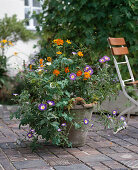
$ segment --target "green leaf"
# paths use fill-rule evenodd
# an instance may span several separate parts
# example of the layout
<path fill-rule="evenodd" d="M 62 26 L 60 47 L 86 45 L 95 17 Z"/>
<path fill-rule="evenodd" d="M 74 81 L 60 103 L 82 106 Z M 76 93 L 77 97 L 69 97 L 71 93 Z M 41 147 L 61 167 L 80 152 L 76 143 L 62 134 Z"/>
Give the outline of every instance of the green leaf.
<path fill-rule="evenodd" d="M 50 123 L 55 129 L 58 129 L 59 125 L 59 123 L 55 121 Z"/>

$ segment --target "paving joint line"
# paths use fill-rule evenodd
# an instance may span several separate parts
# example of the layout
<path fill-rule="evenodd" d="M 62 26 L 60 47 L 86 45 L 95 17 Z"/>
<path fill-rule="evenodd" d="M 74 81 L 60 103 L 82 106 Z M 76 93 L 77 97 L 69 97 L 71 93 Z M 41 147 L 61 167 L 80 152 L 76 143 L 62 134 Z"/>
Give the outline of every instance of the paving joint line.
<path fill-rule="evenodd" d="M 11 166 L 16 170 L 18 170 L 16 168 L 12 163 L 4 151 L 0 148 L 1 151 L 8 160 Z"/>
<path fill-rule="evenodd" d="M 81 160 L 73 155 L 73 154 L 68 151 L 67 152 L 74 157 L 85 165 L 92 169 L 93 170 L 95 169 L 91 168 L 91 166 Z M 81 151 L 78 147 L 77 149 L 79 149 Z"/>
<path fill-rule="evenodd" d="M 130 168 L 132 170 L 134 169 L 132 169 L 126 165 L 121 162 L 120 162 L 117 160 L 116 160 L 113 158 L 109 156 L 105 153 L 106 156 L 119 163 L 127 167 L 128 168 Z M 100 150 L 99 152 L 103 154 Z M 120 146 L 122 145 L 117 144 Z M 88 143 L 87 145 L 89 146 Z M 107 139 L 106 137 L 105 139 Z M 108 140 L 109 140 L 109 139 L 108 138 Z M 111 140 L 111 142 L 112 142 L 112 141 Z M 97 149 L 96 148 L 96 150 L 97 150 Z M 132 151 L 131 150 L 131 152 L 132 152 Z M 135 152 L 134 151 L 134 153 L 135 153 Z"/>

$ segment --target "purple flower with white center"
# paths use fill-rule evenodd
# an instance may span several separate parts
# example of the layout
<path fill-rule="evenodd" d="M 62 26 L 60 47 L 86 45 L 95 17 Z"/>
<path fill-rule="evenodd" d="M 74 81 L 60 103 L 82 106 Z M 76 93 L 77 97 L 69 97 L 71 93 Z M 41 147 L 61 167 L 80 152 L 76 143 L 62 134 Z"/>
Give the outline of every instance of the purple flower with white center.
<path fill-rule="evenodd" d="M 86 71 L 90 73 L 91 76 L 93 73 L 93 69 L 91 68 L 90 68 Z"/>
<path fill-rule="evenodd" d="M 112 118 L 109 114 L 108 119 L 112 119 Z"/>
<path fill-rule="evenodd" d="M 50 106 L 54 106 L 55 104 L 55 102 L 53 101 L 47 101 L 47 102 Z"/>
<path fill-rule="evenodd" d="M 109 61 L 111 59 L 107 56 L 102 57 L 107 61 Z"/>
<path fill-rule="evenodd" d="M 66 123 L 62 123 L 61 126 L 66 126 Z"/>
<path fill-rule="evenodd" d="M 38 107 L 40 108 L 38 109 L 42 111 L 47 109 L 47 108 L 46 104 L 40 104 Z"/>
<path fill-rule="evenodd" d="M 28 138 L 32 138 L 32 136 L 33 136 L 31 132 L 30 132 L 27 134 Z"/>
<path fill-rule="evenodd" d="M 99 59 L 100 64 L 101 63 L 104 63 L 106 60 L 103 58 Z"/>
<path fill-rule="evenodd" d="M 115 111 L 114 109 L 112 112 L 113 115 L 116 115 L 117 113 L 116 109 Z"/>
<path fill-rule="evenodd" d="M 30 129 L 31 134 L 32 133 L 35 133 L 35 130 L 34 129 Z"/>
<path fill-rule="evenodd" d="M 93 69 L 88 65 L 86 65 L 86 67 L 84 69 L 85 72 L 88 72 L 89 69 Z"/>
<path fill-rule="evenodd" d="M 125 117 L 124 116 L 120 116 L 120 120 L 125 121 Z"/>
<path fill-rule="evenodd" d="M 19 94 L 13 93 L 14 96 L 17 96 Z"/>
<path fill-rule="evenodd" d="M 91 124 L 91 129 L 93 126 L 93 124 Z"/>
<path fill-rule="evenodd" d="M 76 52 L 72 52 L 73 56 L 74 55 L 78 54 Z"/>
<path fill-rule="evenodd" d="M 75 80 L 76 78 L 76 74 L 75 73 L 71 73 L 69 77 L 70 77 L 71 80 Z"/>
<path fill-rule="evenodd" d="M 85 118 L 84 120 L 83 120 L 85 125 L 87 125 L 89 122 L 89 120 Z"/>
<path fill-rule="evenodd" d="M 62 130 L 60 128 L 56 130 L 59 132 Z"/>

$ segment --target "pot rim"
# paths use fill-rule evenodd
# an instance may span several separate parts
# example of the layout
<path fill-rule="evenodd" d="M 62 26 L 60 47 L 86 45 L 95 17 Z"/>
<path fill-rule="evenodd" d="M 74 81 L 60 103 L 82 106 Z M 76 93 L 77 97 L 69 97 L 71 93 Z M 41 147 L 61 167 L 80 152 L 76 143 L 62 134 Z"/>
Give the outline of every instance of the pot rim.
<path fill-rule="evenodd" d="M 94 103 L 90 103 L 90 104 L 76 105 L 75 105 L 69 110 L 74 110 L 85 109 L 89 109 L 93 108 L 96 104 Z"/>

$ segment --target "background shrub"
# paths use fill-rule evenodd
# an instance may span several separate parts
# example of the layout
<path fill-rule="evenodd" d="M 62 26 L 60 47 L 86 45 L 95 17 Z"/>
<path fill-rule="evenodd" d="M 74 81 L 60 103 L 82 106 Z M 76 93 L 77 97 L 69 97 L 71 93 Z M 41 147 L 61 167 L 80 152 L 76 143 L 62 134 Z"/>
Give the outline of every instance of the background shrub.
<path fill-rule="evenodd" d="M 127 43 L 130 52 L 129 59 L 135 76 L 138 75 L 138 60 L 136 56 L 137 47 L 136 46 L 136 38 L 138 35 L 136 31 L 137 27 L 136 25 L 137 17 L 137 2 L 134 0 L 114 0 L 116 1 L 108 0 L 99 0 L 101 1 L 93 0 L 94 1 L 88 0 L 56 0 L 52 1 L 50 0 L 46 0 L 43 5 L 43 12 L 36 16 L 39 24 L 39 26 L 37 26 L 37 30 L 40 34 L 43 39 L 41 45 L 43 48 L 46 44 L 46 42 L 50 42 L 54 37 L 67 39 L 68 38 L 72 40 L 80 46 L 83 45 L 89 48 L 87 57 L 88 61 L 95 62 L 94 60 L 103 55 L 107 54 L 111 55 L 108 45 L 107 40 L 108 37 L 124 37 Z M 126 73 L 126 69 L 121 69 L 126 78 L 128 76 Z"/>

